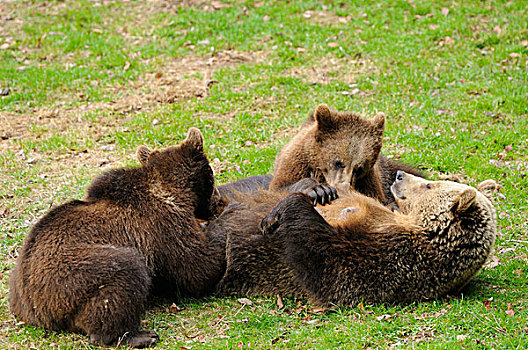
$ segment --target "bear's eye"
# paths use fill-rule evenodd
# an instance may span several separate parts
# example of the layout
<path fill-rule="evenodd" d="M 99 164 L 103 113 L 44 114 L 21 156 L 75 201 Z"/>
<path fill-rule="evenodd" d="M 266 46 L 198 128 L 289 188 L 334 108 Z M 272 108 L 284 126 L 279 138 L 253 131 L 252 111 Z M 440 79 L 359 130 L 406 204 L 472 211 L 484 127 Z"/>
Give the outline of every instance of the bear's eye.
<path fill-rule="evenodd" d="M 346 167 L 344 165 L 341 161 L 337 159 L 333 161 L 334 168 L 338 169 L 342 169 Z"/>
<path fill-rule="evenodd" d="M 426 184 L 425 188 L 427 189 L 431 189 L 433 187 L 429 184 Z"/>

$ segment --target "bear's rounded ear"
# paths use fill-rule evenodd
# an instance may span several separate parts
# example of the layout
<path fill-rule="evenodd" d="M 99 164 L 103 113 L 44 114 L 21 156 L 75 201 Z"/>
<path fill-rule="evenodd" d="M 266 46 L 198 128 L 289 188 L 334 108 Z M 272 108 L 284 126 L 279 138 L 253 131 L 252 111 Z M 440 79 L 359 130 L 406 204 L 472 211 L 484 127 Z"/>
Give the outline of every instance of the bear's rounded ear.
<path fill-rule="evenodd" d="M 322 131 L 334 129 L 335 128 L 335 124 L 330 110 L 326 104 L 321 104 L 316 107 L 316 108 L 314 112 L 314 118 L 317 124 L 317 128 Z"/>
<path fill-rule="evenodd" d="M 490 201 L 493 201 L 493 194 L 497 188 L 497 183 L 493 180 L 489 179 L 480 183 L 477 187 L 478 191 L 485 195 Z"/>
<path fill-rule="evenodd" d="M 375 117 L 371 120 L 371 122 L 375 130 L 381 132 L 382 134 L 384 130 L 385 118 L 385 114 L 382 112 L 378 112 Z"/>
<path fill-rule="evenodd" d="M 472 188 L 468 188 L 461 193 L 456 197 L 454 202 L 453 205 L 453 209 L 458 212 L 463 212 L 467 210 L 475 203 L 477 194 L 476 190 Z"/>
<path fill-rule="evenodd" d="M 138 160 L 139 160 L 142 165 L 147 165 L 148 161 L 148 159 L 153 151 L 148 148 L 148 147 L 142 145 L 137 148 L 137 152 L 136 152 Z"/>
<path fill-rule="evenodd" d="M 185 141 L 191 143 L 195 148 L 203 151 L 203 136 L 200 130 L 196 128 L 193 127 L 189 128 L 189 129 L 187 137 Z"/>

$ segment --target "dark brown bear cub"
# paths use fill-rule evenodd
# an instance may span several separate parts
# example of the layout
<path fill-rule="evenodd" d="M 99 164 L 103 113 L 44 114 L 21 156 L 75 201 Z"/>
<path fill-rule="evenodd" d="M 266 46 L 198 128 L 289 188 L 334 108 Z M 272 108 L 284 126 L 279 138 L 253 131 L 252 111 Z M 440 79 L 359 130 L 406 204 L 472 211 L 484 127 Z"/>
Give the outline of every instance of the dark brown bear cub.
<path fill-rule="evenodd" d="M 330 110 L 326 105 L 320 104 L 295 137 L 283 148 L 276 158 L 273 177 L 269 189 L 274 190 L 281 189 L 304 178 L 314 178 L 321 183 L 327 183 L 332 186 L 339 187 L 346 184 L 361 193 L 387 204 L 393 203 L 394 199 L 390 191 L 390 187 L 398 169 L 415 175 L 422 176 L 419 172 L 407 166 L 392 161 L 380 155 L 385 119 L 384 115 L 380 113 L 370 120 L 366 120 L 355 114 Z"/>
<path fill-rule="evenodd" d="M 23 246 L 10 279 L 10 309 L 21 321 L 53 330 L 79 331 L 88 334 L 92 343 L 107 345 L 117 343 L 138 347 L 153 345 L 158 339 L 156 333 L 138 330 L 148 294 L 163 294 L 200 296 L 211 291 L 222 276 L 225 266 L 224 256 L 225 243 L 223 239 L 214 239 L 205 234 L 196 219 L 210 219 L 223 209 L 224 204 L 215 188 L 213 174 L 203 150 L 203 139 L 199 129 L 191 128 L 185 141 L 179 146 L 160 151 L 151 151 L 145 147 L 138 148 L 138 157 L 142 165 L 136 168 L 111 170 L 99 176 L 91 185 L 84 200 L 75 200 L 53 209 L 33 227 Z"/>

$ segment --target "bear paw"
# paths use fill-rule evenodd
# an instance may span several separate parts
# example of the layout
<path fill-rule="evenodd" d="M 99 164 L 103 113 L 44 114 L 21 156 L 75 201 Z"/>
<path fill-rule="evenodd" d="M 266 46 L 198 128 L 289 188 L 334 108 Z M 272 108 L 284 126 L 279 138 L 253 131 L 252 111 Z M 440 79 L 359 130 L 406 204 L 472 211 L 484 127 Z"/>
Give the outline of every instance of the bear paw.
<path fill-rule="evenodd" d="M 159 337 L 156 333 L 149 331 L 141 331 L 129 336 L 128 335 L 121 339 L 118 345 L 127 345 L 134 348 L 144 348 L 152 346 L 158 342 Z"/>
<path fill-rule="evenodd" d="M 298 192 L 289 195 L 280 202 L 278 203 L 276 207 L 272 209 L 270 213 L 263 218 L 260 224 L 260 229 L 263 234 L 271 234 L 275 232 L 283 220 L 287 220 L 296 219 L 300 216 L 304 219 L 301 209 L 304 208 L 304 210 L 314 211 L 311 200 L 308 195 Z"/>
<path fill-rule="evenodd" d="M 333 187 L 328 185 L 319 184 L 303 192 L 307 194 L 314 206 L 318 203 L 322 205 L 328 204 L 332 201 L 338 198 L 337 190 Z"/>
<path fill-rule="evenodd" d="M 280 204 L 276 207 L 267 215 L 262 219 L 260 225 L 260 229 L 263 234 L 271 234 L 275 232 L 279 225 L 279 221 L 280 217 L 278 210 L 277 210 L 281 204 L 279 203 Z"/>

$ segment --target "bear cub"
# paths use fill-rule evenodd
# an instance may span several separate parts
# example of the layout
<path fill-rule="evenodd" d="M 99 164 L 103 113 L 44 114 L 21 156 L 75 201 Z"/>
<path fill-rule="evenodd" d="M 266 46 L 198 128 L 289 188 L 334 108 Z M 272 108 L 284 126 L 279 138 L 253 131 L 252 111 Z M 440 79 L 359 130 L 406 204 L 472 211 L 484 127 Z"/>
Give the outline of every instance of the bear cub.
<path fill-rule="evenodd" d="M 159 151 L 152 151 L 142 146 L 137 149 L 141 167 L 110 170 L 97 177 L 89 187 L 85 199 L 68 202 L 53 209 L 32 228 L 21 250 L 10 279 L 10 307 L 15 316 L 26 323 L 52 330 L 63 330 L 86 333 L 94 344 L 126 344 L 136 347 L 153 345 L 158 339 L 156 333 L 138 330 L 149 294 L 200 296 L 211 292 L 225 270 L 225 240 L 207 235 L 196 219 L 208 220 L 220 213 L 225 205 L 215 187 L 213 173 L 203 149 L 203 137 L 198 129 L 190 128 L 186 139 L 178 146 Z"/>
<path fill-rule="evenodd" d="M 410 167 L 390 160 L 380 154 L 384 129 L 385 117 L 383 113 L 379 113 L 371 120 L 362 119 L 359 115 L 331 110 L 326 105 L 320 104 L 296 136 L 281 150 L 275 161 L 273 178 L 270 184 L 270 189 L 275 190 L 283 188 L 304 178 L 313 178 L 321 183 L 326 183 L 335 187 L 349 186 L 359 192 L 387 204 L 392 204 L 395 200 L 390 191 L 390 186 L 399 169 L 423 178 L 421 173 Z"/>

